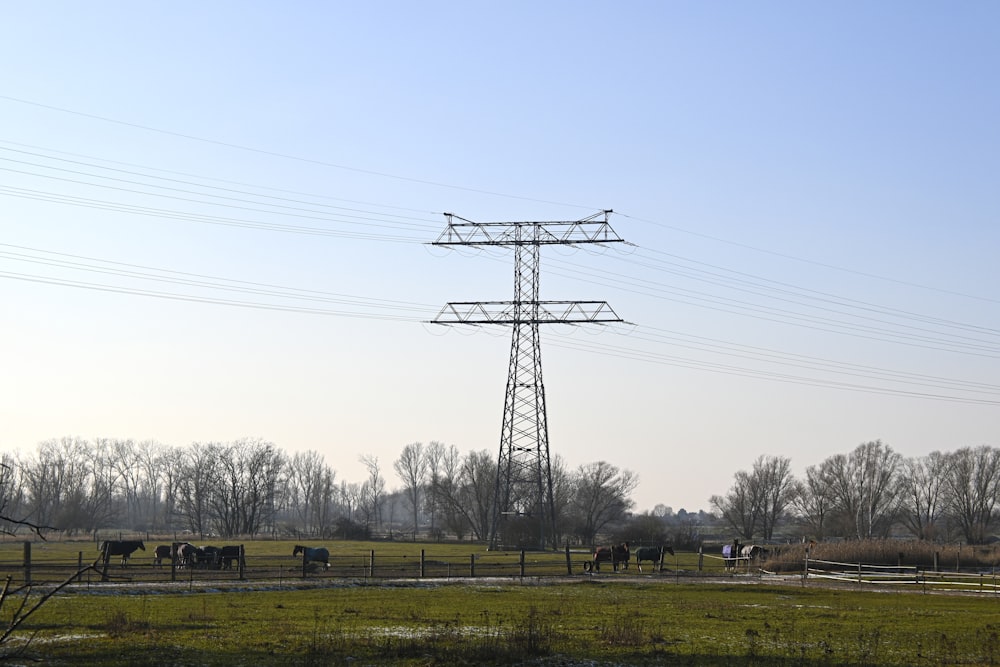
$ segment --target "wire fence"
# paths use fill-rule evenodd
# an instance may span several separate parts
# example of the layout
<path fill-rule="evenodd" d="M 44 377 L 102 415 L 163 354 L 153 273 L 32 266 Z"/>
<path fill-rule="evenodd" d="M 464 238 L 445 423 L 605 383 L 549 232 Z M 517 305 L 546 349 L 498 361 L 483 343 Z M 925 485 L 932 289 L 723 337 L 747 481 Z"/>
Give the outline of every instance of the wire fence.
<path fill-rule="evenodd" d="M 158 561 L 151 552 L 135 551 L 124 566 L 118 555 L 105 558 L 103 553 L 88 550 L 52 549 L 26 542 L 0 544 L 0 577 L 9 580 L 9 587 L 58 584 L 79 573 L 78 583 L 97 586 L 107 583 L 160 583 L 177 582 L 202 585 L 216 583 L 314 581 L 345 579 L 372 581 L 398 579 L 502 578 L 639 575 L 644 576 L 667 575 L 682 581 L 734 577 L 746 580 L 820 582 L 875 588 L 896 587 L 1000 595 L 1000 571 L 994 568 L 971 571 L 944 571 L 913 565 L 881 565 L 806 558 L 799 572 L 770 572 L 767 559 L 743 557 L 729 558 L 705 552 L 679 552 L 656 563 L 622 565 L 617 569 L 595 567 L 593 549 L 566 549 L 559 551 L 528 551 L 524 550 L 456 552 L 455 548 L 439 552 L 429 547 L 402 554 L 399 544 L 383 551 L 374 549 L 330 553 L 327 563 L 309 561 L 305 557 L 264 552 L 262 544 L 228 545 L 224 548 L 239 549 L 239 557 L 226 565 L 218 559 L 205 562 L 184 562 L 172 556 Z"/>
<path fill-rule="evenodd" d="M 81 571 L 80 582 L 92 583 L 115 582 L 155 583 L 160 582 L 267 581 L 297 579 L 355 579 L 529 577 L 563 576 L 584 571 L 591 558 L 590 551 L 504 551 L 471 553 L 466 555 L 438 554 L 423 548 L 411 554 L 381 553 L 374 550 L 329 555 L 327 563 L 309 561 L 305 556 L 256 554 L 244 545 L 226 545 L 239 548 L 241 555 L 226 567 L 220 560 L 200 561 L 185 561 L 178 557 L 169 557 L 158 562 L 146 551 L 135 551 L 124 564 L 116 554 L 106 558 L 103 553 L 79 551 L 74 555 L 64 553 L 48 554 L 32 548 L 32 543 L 26 542 L 20 555 L 10 549 L 0 552 L 0 577 L 9 578 L 12 586 L 51 584 L 63 581 Z"/>

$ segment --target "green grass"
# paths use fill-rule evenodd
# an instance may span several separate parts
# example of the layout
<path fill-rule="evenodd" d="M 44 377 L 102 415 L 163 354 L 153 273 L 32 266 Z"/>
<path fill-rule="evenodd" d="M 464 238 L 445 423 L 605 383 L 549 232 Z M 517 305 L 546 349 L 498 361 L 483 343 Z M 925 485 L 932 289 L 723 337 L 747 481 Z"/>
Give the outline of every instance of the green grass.
<path fill-rule="evenodd" d="M 128 665 L 357 664 L 437 665 L 456 664 L 521 664 L 531 659 L 539 664 L 586 660 L 618 664 L 764 665 L 990 665 L 1000 663 L 1000 613 L 996 597 L 862 591 L 758 584 L 677 584 L 656 577 L 640 581 L 575 577 L 528 583 L 511 581 L 433 582 L 399 585 L 331 581 L 312 589 L 173 593 L 132 591 L 124 594 L 72 593 L 55 598 L 31 619 L 30 630 L 38 633 L 28 653 L 51 664 Z"/>

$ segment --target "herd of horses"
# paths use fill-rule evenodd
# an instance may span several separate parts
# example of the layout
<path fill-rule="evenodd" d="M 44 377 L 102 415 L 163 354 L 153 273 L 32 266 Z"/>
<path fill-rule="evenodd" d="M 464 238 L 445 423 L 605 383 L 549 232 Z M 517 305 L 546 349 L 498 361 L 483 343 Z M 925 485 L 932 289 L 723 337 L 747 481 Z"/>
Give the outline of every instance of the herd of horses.
<path fill-rule="evenodd" d="M 245 564 L 242 545 L 212 546 L 199 547 L 186 541 L 167 545 L 160 545 L 154 548 L 153 566 L 162 566 L 166 560 L 177 568 L 231 569 L 234 563 Z M 645 560 L 662 570 L 664 558 L 668 555 L 676 555 L 671 545 L 651 546 L 642 546 L 631 551 L 628 541 L 620 544 L 599 547 L 594 550 L 592 560 L 585 562 L 584 569 L 588 572 L 599 572 L 602 563 L 610 563 L 615 572 L 629 567 L 629 563 L 633 556 L 640 574 Z M 738 540 L 721 548 L 726 570 L 734 570 L 740 561 L 751 562 L 766 558 L 767 550 L 758 545 L 741 545 Z M 102 543 L 100 549 L 104 563 L 107 564 L 112 556 L 120 556 L 120 565 L 125 568 L 133 553 L 138 550 L 146 551 L 142 540 L 110 540 Z M 321 563 L 326 570 L 330 568 L 330 557 L 328 548 L 294 545 L 292 556 L 302 556 L 304 566 L 310 563 Z"/>
<path fill-rule="evenodd" d="M 647 561 L 653 563 L 653 567 L 662 570 L 666 555 L 676 555 L 673 549 L 670 545 L 654 546 L 642 546 L 632 550 L 628 542 L 598 547 L 593 552 L 592 560 L 585 563 L 584 568 L 586 572 L 599 572 L 602 563 L 610 563 L 615 573 L 621 569 L 627 570 L 631 559 L 634 557 L 635 563 L 640 573 L 642 572 L 642 562 Z M 769 551 L 760 545 L 743 545 L 737 540 L 730 544 L 725 545 L 722 549 L 724 563 L 726 571 L 734 571 L 740 562 L 751 563 L 766 559 Z"/>
<path fill-rule="evenodd" d="M 639 547 L 632 551 L 627 541 L 616 545 L 598 547 L 594 550 L 592 560 L 584 565 L 585 571 L 592 571 L 599 572 L 602 563 L 611 563 L 613 569 L 616 573 L 620 569 L 628 569 L 630 560 L 634 556 L 639 572 L 642 572 L 642 561 L 652 562 L 654 567 L 662 568 L 663 561 L 667 554 L 673 556 L 675 552 L 670 545 Z"/>
<path fill-rule="evenodd" d="M 162 566 L 166 561 L 179 568 L 222 569 L 231 569 L 234 564 L 246 565 L 242 545 L 212 546 L 200 547 L 188 542 L 180 542 L 156 546 L 153 552 L 153 566 Z M 109 563 L 112 556 L 120 556 L 120 566 L 126 567 L 133 553 L 147 550 L 142 540 L 109 540 L 103 542 L 99 548 L 104 564 Z M 303 555 L 303 563 L 322 563 L 325 569 L 329 569 L 329 550 L 324 547 L 315 548 L 295 545 L 292 556 Z"/>
<path fill-rule="evenodd" d="M 738 540 L 734 540 L 733 544 L 728 544 L 723 546 L 722 551 L 725 568 L 728 572 L 736 569 L 740 562 L 749 563 L 755 562 L 766 559 L 768 555 L 768 550 L 760 545 L 741 545 Z"/>

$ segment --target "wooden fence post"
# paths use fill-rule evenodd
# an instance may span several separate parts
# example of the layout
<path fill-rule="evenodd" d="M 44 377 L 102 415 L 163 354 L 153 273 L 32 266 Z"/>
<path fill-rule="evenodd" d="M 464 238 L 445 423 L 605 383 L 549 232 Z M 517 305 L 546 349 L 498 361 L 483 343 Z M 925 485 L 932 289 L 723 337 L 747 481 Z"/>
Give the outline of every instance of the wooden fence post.
<path fill-rule="evenodd" d="M 238 553 L 238 575 L 240 580 L 245 580 L 245 549 L 243 544 L 240 543 Z"/>
<path fill-rule="evenodd" d="M 369 572 L 371 577 L 374 578 L 375 576 L 375 549 L 371 549 L 369 557 Z"/>
<path fill-rule="evenodd" d="M 519 557 L 519 565 L 520 577 L 524 578 L 525 574 L 525 550 L 521 549 Z"/>
<path fill-rule="evenodd" d="M 567 543 L 565 546 L 565 552 L 567 571 L 568 576 L 573 574 L 572 569 L 571 557 L 569 544 Z"/>
<path fill-rule="evenodd" d="M 421 548 L 420 552 L 419 571 L 419 578 L 425 578 L 425 550 Z"/>
<path fill-rule="evenodd" d="M 699 572 L 703 570 L 703 561 L 704 557 L 703 550 L 703 545 L 699 545 L 698 552 L 698 570 Z"/>
<path fill-rule="evenodd" d="M 104 582 L 109 580 L 108 572 L 110 556 L 107 541 L 102 544 L 101 558 L 102 562 L 102 572 L 101 581 Z"/>
<path fill-rule="evenodd" d="M 31 559 L 31 541 L 25 541 L 23 545 L 23 565 L 25 581 L 25 585 L 31 585 L 32 581 L 31 568 L 32 570 Z"/>
<path fill-rule="evenodd" d="M 470 577 L 473 578 L 475 577 L 475 553 L 470 554 Z"/>

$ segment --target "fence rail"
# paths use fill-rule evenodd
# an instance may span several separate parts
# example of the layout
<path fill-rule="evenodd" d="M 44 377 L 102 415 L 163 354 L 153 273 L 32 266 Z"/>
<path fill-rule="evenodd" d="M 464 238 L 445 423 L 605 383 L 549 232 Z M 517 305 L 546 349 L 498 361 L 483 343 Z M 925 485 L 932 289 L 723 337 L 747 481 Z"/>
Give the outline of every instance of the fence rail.
<path fill-rule="evenodd" d="M 969 572 L 946 572 L 929 570 L 918 566 L 886 566 L 858 563 L 849 563 L 811 559 L 806 558 L 803 579 L 820 579 L 865 585 L 896 586 L 918 586 L 925 590 L 935 588 L 967 592 L 1000 593 L 1000 582 L 996 569 L 992 567 L 989 571 Z"/>

